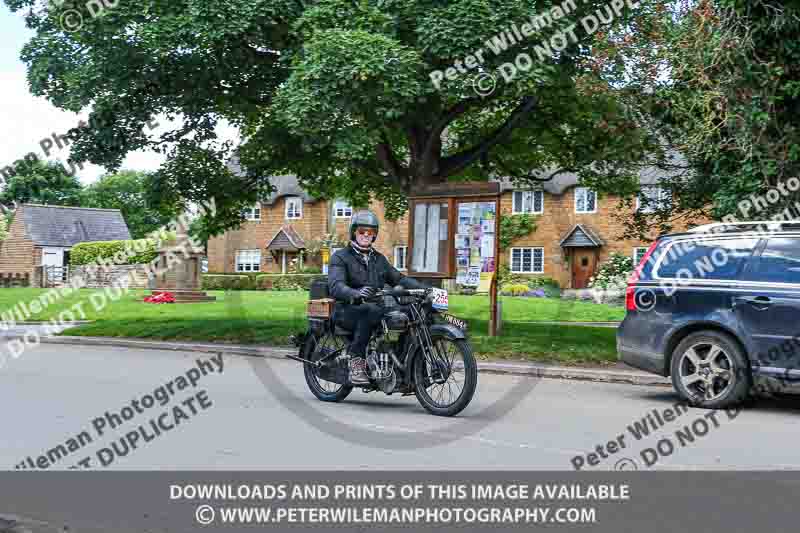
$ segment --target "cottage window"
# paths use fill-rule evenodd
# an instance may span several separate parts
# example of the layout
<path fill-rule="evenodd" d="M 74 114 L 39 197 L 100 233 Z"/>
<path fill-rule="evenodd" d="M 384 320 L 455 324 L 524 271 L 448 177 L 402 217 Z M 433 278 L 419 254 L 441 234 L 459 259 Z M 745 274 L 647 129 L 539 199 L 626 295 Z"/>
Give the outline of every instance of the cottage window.
<path fill-rule="evenodd" d="M 514 191 L 513 196 L 513 214 L 542 214 L 543 210 L 544 190 L 532 190 L 530 191 Z"/>
<path fill-rule="evenodd" d="M 644 213 L 650 213 L 667 208 L 671 203 L 671 192 L 667 189 L 657 186 L 643 186 L 640 192 L 637 196 L 637 211 Z"/>
<path fill-rule="evenodd" d="M 285 215 L 286 219 L 298 219 L 302 218 L 302 204 L 303 206 L 302 198 L 295 196 L 286 197 L 286 211 Z"/>
<path fill-rule="evenodd" d="M 334 203 L 334 218 L 348 218 L 352 216 L 352 208 L 347 201 L 343 200 L 336 200 Z"/>
<path fill-rule="evenodd" d="M 575 189 L 575 213 L 597 213 L 597 207 L 596 192 L 586 187 L 579 187 Z"/>
<path fill-rule="evenodd" d="M 536 273 L 540 274 L 544 272 L 543 264 L 544 256 L 543 247 L 532 247 L 528 248 L 511 248 L 511 271 L 514 273 Z"/>
<path fill-rule="evenodd" d="M 256 272 L 260 271 L 261 255 L 261 251 L 257 249 L 253 250 L 240 250 L 236 252 L 236 272 Z"/>
<path fill-rule="evenodd" d="M 261 216 L 261 207 L 259 203 L 256 203 L 256 205 L 251 207 L 245 208 L 243 211 L 243 215 L 246 220 L 260 220 Z"/>
<path fill-rule="evenodd" d="M 635 247 L 633 250 L 633 265 L 635 268 L 639 264 L 646 253 L 648 249 L 647 247 Z"/>

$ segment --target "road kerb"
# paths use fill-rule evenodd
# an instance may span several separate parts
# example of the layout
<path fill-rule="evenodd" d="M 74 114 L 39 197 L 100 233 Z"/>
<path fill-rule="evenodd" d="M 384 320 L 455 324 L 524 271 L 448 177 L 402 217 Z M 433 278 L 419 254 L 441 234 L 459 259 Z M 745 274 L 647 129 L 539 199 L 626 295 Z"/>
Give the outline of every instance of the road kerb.
<path fill-rule="evenodd" d="M 641 372 L 612 369 L 570 367 L 530 363 L 518 363 L 483 361 L 478 361 L 479 372 L 499 374 L 613 383 L 654 386 L 670 385 L 670 381 L 666 378 Z M 287 354 L 296 354 L 297 350 L 277 347 L 263 347 L 217 343 L 205 343 L 143 340 L 126 338 L 98 337 L 55 336 L 42 339 L 42 343 L 116 347 L 161 350 L 186 351 L 209 353 L 223 353 L 233 355 L 285 359 Z"/>

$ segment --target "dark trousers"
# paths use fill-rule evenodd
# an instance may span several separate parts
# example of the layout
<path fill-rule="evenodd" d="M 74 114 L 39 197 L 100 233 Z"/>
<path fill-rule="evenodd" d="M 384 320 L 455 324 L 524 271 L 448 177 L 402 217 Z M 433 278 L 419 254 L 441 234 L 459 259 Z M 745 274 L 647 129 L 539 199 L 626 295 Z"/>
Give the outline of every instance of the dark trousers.
<path fill-rule="evenodd" d="M 349 305 L 337 311 L 336 322 L 344 328 L 354 332 L 354 337 L 349 347 L 349 353 L 354 356 L 365 357 L 368 343 L 373 330 L 380 324 L 384 313 L 384 308 L 374 303 L 366 303 L 357 305 Z"/>

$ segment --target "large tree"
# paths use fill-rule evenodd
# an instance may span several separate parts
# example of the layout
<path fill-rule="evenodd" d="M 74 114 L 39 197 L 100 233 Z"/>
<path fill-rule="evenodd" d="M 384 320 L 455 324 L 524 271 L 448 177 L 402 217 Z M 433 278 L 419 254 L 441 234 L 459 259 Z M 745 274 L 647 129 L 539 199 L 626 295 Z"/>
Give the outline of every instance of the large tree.
<path fill-rule="evenodd" d="M 639 214 L 629 226 L 630 233 L 640 234 L 654 227 L 667 231 L 677 220 L 695 220 L 700 215 L 720 218 L 731 215 L 738 220 L 768 219 L 789 209 L 790 216 L 800 216 L 796 207 L 800 194 L 788 190 L 785 185 L 791 178 L 800 177 L 800 11 L 799 3 L 780 0 L 681 0 L 670 4 L 670 16 L 659 20 L 657 31 L 647 37 L 651 50 L 666 69 L 648 80 L 653 93 L 651 119 L 663 138 L 685 157 L 685 172 L 677 172 L 667 185 L 673 190 L 674 202 L 655 213 Z"/>
<path fill-rule="evenodd" d="M 143 238 L 148 234 L 167 224 L 175 214 L 172 210 L 164 210 L 151 196 L 151 186 L 152 175 L 138 171 L 126 170 L 112 174 L 104 175 L 97 181 L 87 186 L 81 196 L 81 207 L 120 209 L 133 239 Z"/>
<path fill-rule="evenodd" d="M 169 154 L 152 187 L 163 201 L 195 202 L 215 198 L 217 218 L 208 230 L 215 233 L 240 222 L 240 208 L 270 188 L 267 176 L 293 172 L 312 193 L 325 196 L 344 195 L 359 203 L 371 195 L 388 202 L 391 217 L 405 210 L 404 197 L 416 186 L 454 180 L 509 176 L 523 183 L 549 178 L 555 170 L 573 170 L 587 180 L 609 179 L 617 188 L 632 187 L 632 165 L 651 149 L 652 131 L 639 127 L 634 90 L 625 88 L 624 61 L 594 55 L 597 43 L 614 27 L 631 28 L 658 3 L 642 1 L 633 11 L 621 1 L 614 2 L 621 13 L 606 12 L 607 0 L 556 1 L 546 0 L 150 0 L 123 2 L 93 18 L 87 13 L 83 0 L 68 0 L 40 8 L 35 0 L 4 0 L 14 10 L 25 10 L 36 35 L 23 51 L 32 93 L 46 97 L 56 106 L 76 112 L 91 110 L 90 127 L 80 130 L 71 157 L 116 169 L 128 151 L 151 147 Z M 245 142 L 237 150 L 247 177 L 232 176 L 223 165 L 235 147 L 219 142 L 214 130 L 223 119 L 240 128 Z M 156 139 L 144 134 L 144 126 L 151 117 L 162 114 L 180 119 L 181 127 Z M 535 15 L 547 15 L 550 23 L 515 45 L 510 37 Z M 578 21 L 599 11 L 615 20 L 593 33 Z M 84 11 L 83 28 L 67 33 L 61 26 L 68 10 Z M 508 82 L 496 69 L 523 54 L 517 76 Z M 430 73 L 452 68 L 465 71 L 434 85 Z M 481 49 L 483 64 L 468 71 L 463 62 Z M 473 86 L 489 87 L 492 74 L 498 87 L 482 97 Z M 507 42 L 503 44 L 486 45 L 498 34 Z"/>
<path fill-rule="evenodd" d="M 17 205 L 24 203 L 34 203 L 52 205 L 79 206 L 82 186 L 77 177 L 66 170 L 63 164 L 56 162 L 48 162 L 31 159 L 19 161 L 15 168 L 15 174 L 9 178 L 0 194 L 0 203 L 7 209 L 15 209 Z"/>

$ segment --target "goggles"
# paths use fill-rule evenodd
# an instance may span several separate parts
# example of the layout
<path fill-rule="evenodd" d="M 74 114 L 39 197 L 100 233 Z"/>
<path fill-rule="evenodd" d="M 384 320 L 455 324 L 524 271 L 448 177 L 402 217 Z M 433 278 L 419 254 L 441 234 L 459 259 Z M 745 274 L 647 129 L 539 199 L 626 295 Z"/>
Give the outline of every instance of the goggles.
<path fill-rule="evenodd" d="M 357 228 L 356 230 L 356 234 L 361 235 L 374 236 L 376 235 L 376 231 L 374 229 L 370 228 Z"/>

